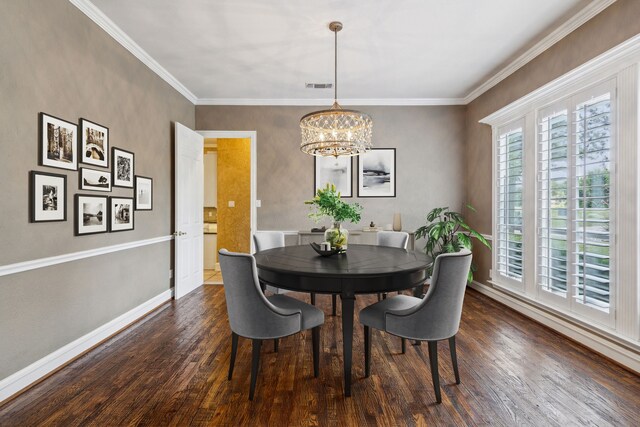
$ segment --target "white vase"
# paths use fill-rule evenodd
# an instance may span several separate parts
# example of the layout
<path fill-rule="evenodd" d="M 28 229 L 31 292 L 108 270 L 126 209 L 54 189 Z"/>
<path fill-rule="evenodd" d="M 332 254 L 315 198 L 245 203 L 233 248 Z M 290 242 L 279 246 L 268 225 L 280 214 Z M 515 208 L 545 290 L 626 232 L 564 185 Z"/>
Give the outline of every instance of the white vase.
<path fill-rule="evenodd" d="M 399 212 L 395 212 L 393 218 L 393 231 L 397 231 L 397 232 L 402 230 L 401 214 Z"/>

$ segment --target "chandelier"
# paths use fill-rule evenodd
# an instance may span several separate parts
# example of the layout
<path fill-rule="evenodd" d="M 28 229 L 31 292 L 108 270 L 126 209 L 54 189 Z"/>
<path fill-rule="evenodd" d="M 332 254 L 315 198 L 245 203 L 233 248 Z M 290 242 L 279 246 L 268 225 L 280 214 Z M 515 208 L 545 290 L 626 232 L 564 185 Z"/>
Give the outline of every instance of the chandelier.
<path fill-rule="evenodd" d="M 317 156 L 354 156 L 365 153 L 371 149 L 372 128 L 373 124 L 371 116 L 356 110 L 344 109 L 337 103 L 337 34 L 343 27 L 341 22 L 331 22 L 328 27 L 335 34 L 334 49 L 335 54 L 334 65 L 334 102 L 331 109 L 317 111 L 307 114 L 300 119 L 301 137 L 300 150 L 307 154 Z"/>

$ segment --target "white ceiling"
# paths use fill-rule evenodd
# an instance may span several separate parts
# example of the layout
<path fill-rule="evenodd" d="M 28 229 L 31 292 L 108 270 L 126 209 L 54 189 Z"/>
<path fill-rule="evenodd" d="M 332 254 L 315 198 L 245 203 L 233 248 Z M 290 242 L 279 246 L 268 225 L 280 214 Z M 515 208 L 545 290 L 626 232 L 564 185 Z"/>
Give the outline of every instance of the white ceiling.
<path fill-rule="evenodd" d="M 463 99 L 493 75 L 566 22 L 604 0 L 325 0 L 135 0 L 70 0 L 82 9 L 93 8 L 93 14 L 127 36 L 200 101 L 216 103 L 256 103 L 281 100 L 288 102 L 333 98 L 333 89 L 305 89 L 305 82 L 333 82 L 333 34 L 328 28 L 329 21 L 340 20 L 345 26 L 338 36 L 338 96 L 341 101 L 379 102 L 418 99 Z"/>

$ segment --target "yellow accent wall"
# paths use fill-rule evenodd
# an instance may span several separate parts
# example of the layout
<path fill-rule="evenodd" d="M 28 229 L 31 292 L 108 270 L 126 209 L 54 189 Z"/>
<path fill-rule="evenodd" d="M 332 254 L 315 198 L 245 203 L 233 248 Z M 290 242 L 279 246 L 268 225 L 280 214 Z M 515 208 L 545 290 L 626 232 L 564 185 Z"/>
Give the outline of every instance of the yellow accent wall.
<path fill-rule="evenodd" d="M 219 139 L 217 140 L 218 158 L 217 162 L 218 170 L 218 193 L 217 197 L 218 207 L 218 230 L 217 249 L 225 248 L 231 251 L 249 253 L 250 249 L 250 156 L 251 139 L 247 138 Z M 235 201 L 235 207 L 228 207 L 229 201 Z"/>

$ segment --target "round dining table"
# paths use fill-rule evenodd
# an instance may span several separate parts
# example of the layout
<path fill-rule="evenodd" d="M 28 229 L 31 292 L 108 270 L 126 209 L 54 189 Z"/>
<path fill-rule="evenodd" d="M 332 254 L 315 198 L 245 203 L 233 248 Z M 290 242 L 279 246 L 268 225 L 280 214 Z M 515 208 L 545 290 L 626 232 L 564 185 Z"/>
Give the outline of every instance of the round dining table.
<path fill-rule="evenodd" d="M 260 281 L 278 288 L 301 292 L 339 295 L 341 299 L 344 370 L 344 396 L 351 396 L 351 382 L 354 306 L 356 295 L 383 293 L 413 288 L 422 285 L 427 277 L 427 269 L 432 260 L 423 253 L 382 246 L 366 245 L 349 245 L 346 253 L 325 257 L 321 256 L 309 245 L 281 247 L 257 252 L 255 256 Z"/>

